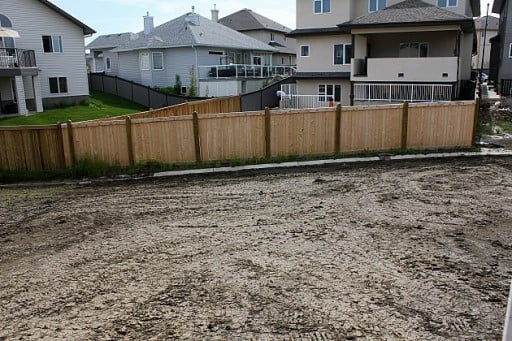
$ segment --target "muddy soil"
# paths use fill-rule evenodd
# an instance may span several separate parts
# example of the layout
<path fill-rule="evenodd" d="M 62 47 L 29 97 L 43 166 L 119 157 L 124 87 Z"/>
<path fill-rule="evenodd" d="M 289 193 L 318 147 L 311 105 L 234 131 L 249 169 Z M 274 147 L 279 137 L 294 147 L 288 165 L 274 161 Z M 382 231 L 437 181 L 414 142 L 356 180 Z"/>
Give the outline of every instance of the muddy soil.
<path fill-rule="evenodd" d="M 392 162 L 267 172 L 139 181 L 89 186 L 70 186 L 0 190 L 0 340 L 62 339 L 69 340 L 263 339 L 272 340 L 496 340 L 501 338 L 512 268 L 512 158 L 480 159 L 409 162 Z"/>

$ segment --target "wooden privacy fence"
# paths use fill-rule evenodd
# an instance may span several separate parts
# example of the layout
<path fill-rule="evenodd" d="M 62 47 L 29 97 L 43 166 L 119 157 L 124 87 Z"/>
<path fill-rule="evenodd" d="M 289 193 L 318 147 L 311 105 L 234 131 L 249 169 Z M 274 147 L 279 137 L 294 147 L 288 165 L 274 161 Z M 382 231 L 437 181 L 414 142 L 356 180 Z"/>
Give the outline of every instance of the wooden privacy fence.
<path fill-rule="evenodd" d="M 36 138 L 27 130 L 18 131 L 16 136 L 26 136 L 20 140 L 12 137 L 14 129 L 0 129 L 0 142 L 2 146 L 21 144 L 26 160 L 51 155 L 54 161 L 10 162 L 20 148 L 0 149 L 0 169 L 50 169 L 72 165 L 74 161 L 84 158 L 100 160 L 113 165 L 130 165 L 151 160 L 166 163 L 190 163 L 233 159 L 270 158 L 278 156 L 298 156 L 396 150 L 471 147 L 474 139 L 476 122 L 477 101 L 445 103 L 349 107 L 314 109 L 241 112 L 218 114 L 198 114 L 149 118 L 137 116 L 111 120 L 64 124 L 59 127 L 48 127 L 49 131 Z M 51 134 L 53 143 L 46 142 L 45 134 Z M 31 144 L 26 141 L 41 141 L 28 148 L 24 147 Z"/>

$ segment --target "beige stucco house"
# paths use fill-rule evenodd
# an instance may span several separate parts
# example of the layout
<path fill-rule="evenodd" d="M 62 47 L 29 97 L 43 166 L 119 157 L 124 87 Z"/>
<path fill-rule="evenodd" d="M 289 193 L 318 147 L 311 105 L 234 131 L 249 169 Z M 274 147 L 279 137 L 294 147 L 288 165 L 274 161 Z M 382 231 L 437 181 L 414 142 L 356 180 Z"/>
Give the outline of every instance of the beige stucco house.
<path fill-rule="evenodd" d="M 288 34 L 297 39 L 297 95 L 313 95 L 325 101 L 331 100 L 344 105 L 372 101 L 427 101 L 450 100 L 466 94 L 471 74 L 471 58 L 475 49 L 473 16 L 480 16 L 480 0 L 314 0 L 297 0 L 297 29 Z"/>

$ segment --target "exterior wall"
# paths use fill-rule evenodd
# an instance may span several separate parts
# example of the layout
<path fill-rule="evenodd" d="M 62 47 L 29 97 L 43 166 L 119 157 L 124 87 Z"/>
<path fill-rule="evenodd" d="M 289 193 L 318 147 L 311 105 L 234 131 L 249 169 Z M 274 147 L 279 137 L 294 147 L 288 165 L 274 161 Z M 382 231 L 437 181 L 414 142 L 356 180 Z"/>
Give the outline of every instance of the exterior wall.
<path fill-rule="evenodd" d="M 331 0 L 331 9 L 330 13 L 314 14 L 314 4 L 313 0 L 296 0 L 296 16 L 297 14 L 296 23 L 297 29 L 306 28 L 311 28 L 334 27 L 341 23 L 351 19 L 353 0 Z M 365 1 L 363 0 L 355 0 L 356 1 Z"/>
<path fill-rule="evenodd" d="M 477 30 L 476 34 L 477 36 L 478 46 L 477 55 L 472 57 L 472 69 L 480 69 L 482 61 L 482 54 L 485 54 L 484 59 L 483 68 L 487 70 L 489 69 L 491 44 L 489 40 L 498 34 L 498 30 L 488 29 L 487 30 L 485 44 L 485 51 L 483 51 L 484 47 L 484 30 Z"/>
<path fill-rule="evenodd" d="M 461 51 L 460 55 L 459 74 L 459 80 L 469 80 L 471 77 L 471 63 L 472 59 L 473 41 L 473 35 L 470 33 L 461 33 Z"/>
<path fill-rule="evenodd" d="M 298 94 L 303 95 L 318 95 L 318 86 L 321 84 L 328 84 L 341 85 L 341 104 L 345 106 L 350 105 L 350 100 L 351 86 L 349 80 L 341 79 L 309 79 L 307 80 L 301 79 L 297 81 L 297 90 Z"/>
<path fill-rule="evenodd" d="M 0 12 L 11 20 L 14 29 L 19 32 L 21 37 L 16 40 L 16 48 L 35 50 L 42 95 L 45 98 L 51 98 L 58 102 L 66 97 L 85 96 L 89 95 L 86 63 L 85 58 L 84 40 L 83 29 L 72 22 L 38 1 L 30 0 L 19 0 L 15 1 L 2 1 Z M 62 53 L 43 53 L 42 35 L 57 35 L 62 37 Z M 51 94 L 49 87 L 49 77 L 67 77 L 68 93 Z"/>
<path fill-rule="evenodd" d="M 512 58 L 509 57 L 510 44 L 512 44 L 512 1 L 505 1 L 504 12 L 502 12 L 500 17 L 501 19 L 500 28 L 501 56 L 499 72 L 499 79 L 512 79 Z"/>
<path fill-rule="evenodd" d="M 350 72 L 351 69 L 350 64 L 346 65 L 334 65 L 334 44 L 351 44 L 351 35 L 332 35 L 330 36 L 305 36 L 297 39 L 298 50 L 300 53 L 300 46 L 308 44 L 310 53 L 309 57 L 305 57 L 297 56 L 297 69 L 301 72 Z"/>
<path fill-rule="evenodd" d="M 296 65 L 296 54 L 291 54 L 277 53 L 273 54 L 272 65 L 276 66 L 283 65 Z M 274 37 L 274 41 L 289 48 L 290 50 L 294 51 L 298 50 L 297 49 L 296 39 L 286 37 L 283 32 L 273 32 Z M 243 31 L 243 33 L 249 36 L 265 43 L 269 43 L 271 40 L 271 31 L 263 30 L 259 30 L 257 31 Z M 290 64 L 288 56 L 292 56 L 292 63 Z M 283 63 L 282 57 L 286 57 Z"/>
<path fill-rule="evenodd" d="M 141 84 L 141 76 L 139 62 L 139 51 L 131 51 L 129 52 L 125 52 L 119 53 L 118 57 L 119 63 L 118 76 L 122 78 L 136 82 Z"/>

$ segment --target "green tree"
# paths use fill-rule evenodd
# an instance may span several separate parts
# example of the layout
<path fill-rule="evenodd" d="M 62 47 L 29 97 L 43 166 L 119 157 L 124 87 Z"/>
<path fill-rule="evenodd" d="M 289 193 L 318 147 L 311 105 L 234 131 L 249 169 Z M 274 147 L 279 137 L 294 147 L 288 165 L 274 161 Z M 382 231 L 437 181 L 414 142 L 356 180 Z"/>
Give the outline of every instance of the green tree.
<path fill-rule="evenodd" d="M 173 88 L 174 92 L 174 94 L 179 95 L 181 95 L 182 83 L 179 74 L 176 74 L 175 79 L 175 84 Z"/>
<path fill-rule="evenodd" d="M 195 65 L 192 65 L 189 72 L 190 82 L 190 84 L 188 94 L 189 97 L 196 97 L 197 95 L 197 88 L 196 90 L 197 85 L 195 67 Z"/>

